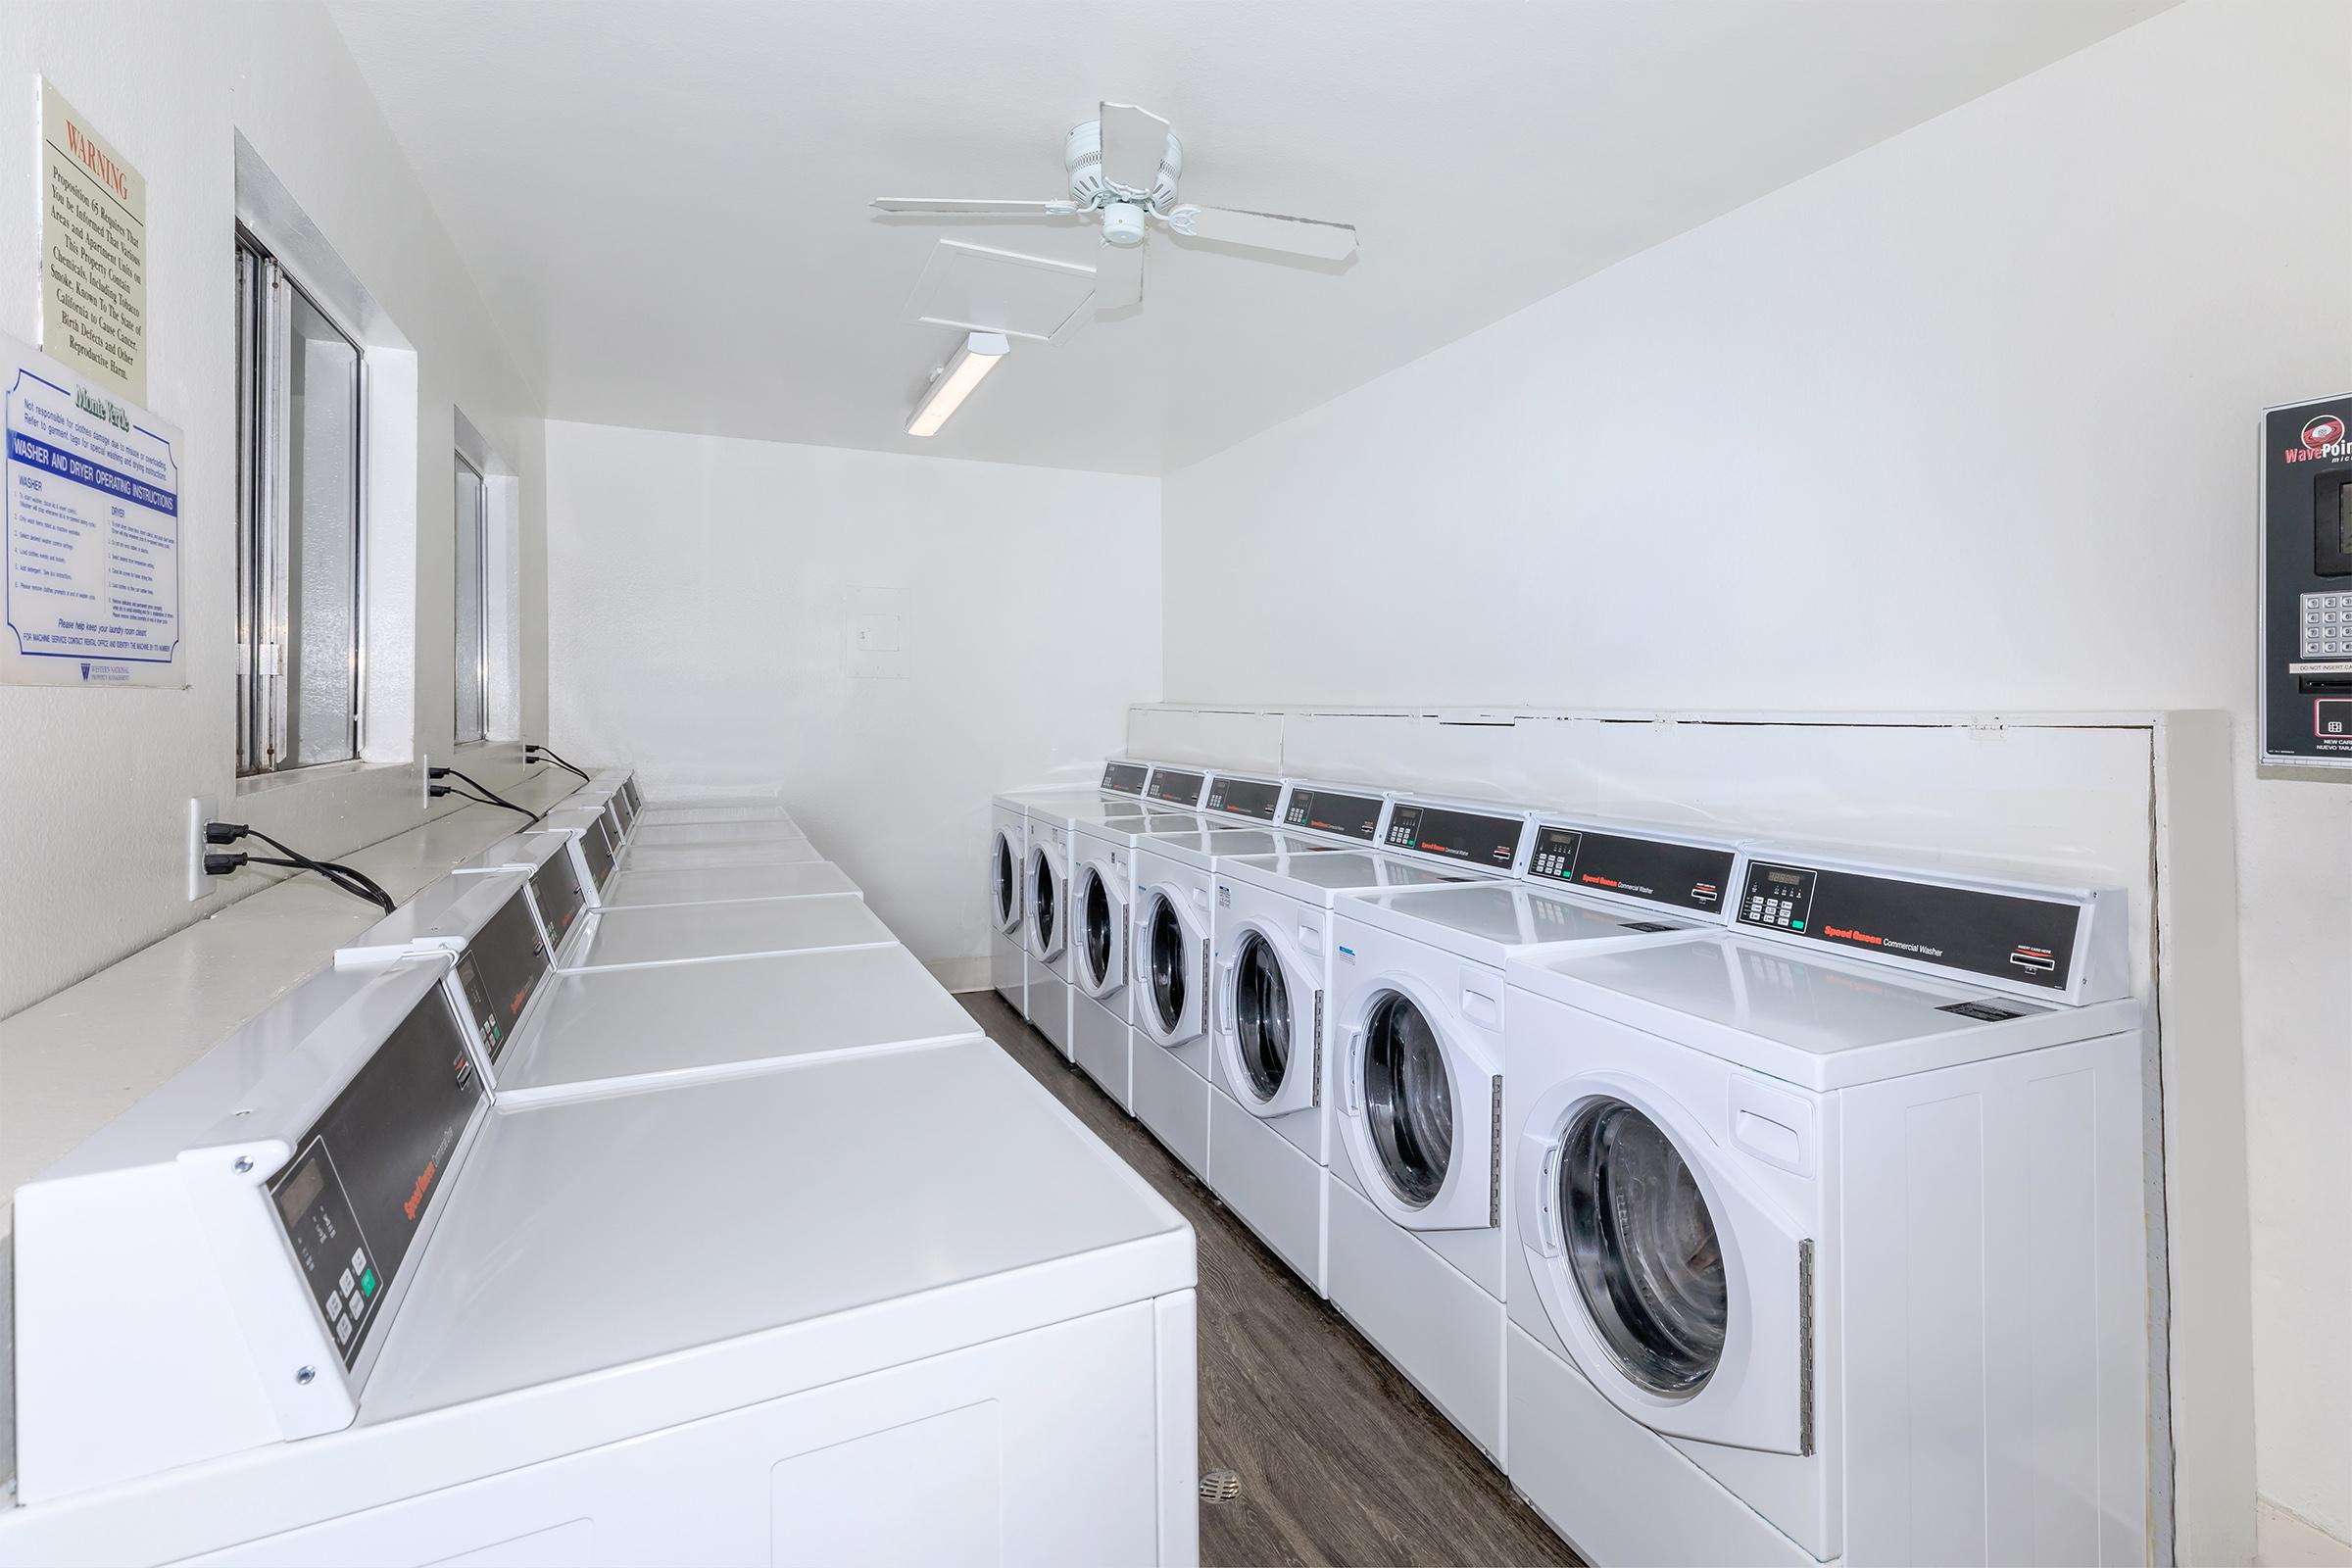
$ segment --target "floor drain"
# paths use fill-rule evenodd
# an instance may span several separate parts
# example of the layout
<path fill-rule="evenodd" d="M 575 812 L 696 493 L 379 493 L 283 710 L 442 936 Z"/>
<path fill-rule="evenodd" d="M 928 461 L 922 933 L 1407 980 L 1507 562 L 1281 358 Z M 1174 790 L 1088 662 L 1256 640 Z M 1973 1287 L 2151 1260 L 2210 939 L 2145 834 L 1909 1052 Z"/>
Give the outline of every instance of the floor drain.
<path fill-rule="evenodd" d="M 1200 1495 L 1203 1501 L 1220 1504 L 1232 1501 L 1238 1496 L 1241 1487 L 1239 1476 L 1230 1470 L 1216 1469 L 1202 1473 L 1199 1483 Z"/>

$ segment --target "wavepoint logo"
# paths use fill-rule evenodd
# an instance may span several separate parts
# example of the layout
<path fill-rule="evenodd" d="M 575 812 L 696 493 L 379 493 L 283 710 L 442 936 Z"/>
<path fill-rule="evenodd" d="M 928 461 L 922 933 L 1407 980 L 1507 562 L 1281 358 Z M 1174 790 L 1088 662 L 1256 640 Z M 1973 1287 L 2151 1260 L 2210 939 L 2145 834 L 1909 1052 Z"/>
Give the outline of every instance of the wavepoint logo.
<path fill-rule="evenodd" d="M 2285 450 L 2284 457 L 2288 463 L 2328 460 L 2352 456 L 2352 442 L 2348 442 L 2345 417 L 2339 415 L 2328 414 L 2316 416 L 2307 422 L 2300 434 L 2301 447 Z"/>

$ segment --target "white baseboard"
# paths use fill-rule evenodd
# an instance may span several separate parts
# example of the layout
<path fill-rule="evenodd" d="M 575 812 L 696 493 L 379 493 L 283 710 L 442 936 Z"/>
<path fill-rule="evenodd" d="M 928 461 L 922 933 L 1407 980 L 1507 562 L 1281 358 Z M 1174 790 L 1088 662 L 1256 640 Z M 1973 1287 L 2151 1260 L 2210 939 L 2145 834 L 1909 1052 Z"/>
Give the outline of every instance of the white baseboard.
<path fill-rule="evenodd" d="M 2267 1498 L 2257 1498 L 2256 1568 L 2352 1568 L 2352 1543 L 2331 1534 L 2285 1507 Z"/>
<path fill-rule="evenodd" d="M 929 960 L 926 966 L 943 987 L 951 992 L 967 992 L 987 990 L 992 983 L 990 961 L 986 956 Z"/>

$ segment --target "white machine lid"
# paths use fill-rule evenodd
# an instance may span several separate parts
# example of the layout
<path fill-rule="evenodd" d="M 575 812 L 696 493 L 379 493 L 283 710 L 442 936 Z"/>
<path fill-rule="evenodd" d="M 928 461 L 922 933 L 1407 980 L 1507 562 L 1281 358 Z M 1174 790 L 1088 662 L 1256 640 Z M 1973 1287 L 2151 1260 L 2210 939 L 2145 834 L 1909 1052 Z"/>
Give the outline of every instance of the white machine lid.
<path fill-rule="evenodd" d="M 734 958 L 725 962 L 574 971 L 549 978 L 529 1022 L 508 1046 L 498 1073 L 499 1096 L 586 1092 L 645 1080 L 761 1071 L 778 1063 L 835 1053 L 960 1038 L 977 1032 L 973 1019 L 904 947 L 892 946 Z"/>
<path fill-rule="evenodd" d="M 701 845 L 753 845 L 782 842 L 807 842 L 806 836 L 792 823 L 767 820 L 706 822 L 654 822 L 641 818 L 632 832 L 631 843 L 636 847 Z"/>
<path fill-rule="evenodd" d="M 374 1424 L 520 1389 L 693 1352 L 751 1335 L 776 1335 L 768 1397 L 1195 1286 L 1191 1227 L 992 1043 L 974 1042 L 831 1061 L 760 1078 L 496 1113 L 471 1151 L 361 1403 L 360 1423 Z"/>
<path fill-rule="evenodd" d="M 731 805 L 710 804 L 648 806 L 638 816 L 639 825 L 770 824 L 785 828 L 793 828 L 793 819 L 783 808 L 773 805 Z"/>
<path fill-rule="evenodd" d="M 643 844 L 634 838 L 623 852 L 620 863 L 621 870 L 685 870 L 743 865 L 769 865 L 820 861 L 825 858 L 807 839 L 797 836 L 787 839 L 743 843 L 668 844 Z"/>
<path fill-rule="evenodd" d="M 1200 819 L 1190 811 L 1151 806 L 1137 800 L 1113 796 L 1056 798 L 1052 804 L 1041 807 L 1034 804 L 1024 807 L 1024 813 L 1032 820 L 1053 828 L 1069 830 L 1102 824 L 1146 823 L 1196 824 Z"/>
<path fill-rule="evenodd" d="M 2045 1004 L 1756 939 L 1712 934 L 1605 953 L 1528 955 L 1505 965 L 1509 985 L 1610 1018 L 1732 1062 L 1821 1092 L 2137 1027 L 2137 1004 L 2128 1000 L 2073 1008 Z"/>
<path fill-rule="evenodd" d="M 1335 913 L 1435 946 L 1487 965 L 1499 966 L 1517 950 L 1558 943 L 1576 944 L 1581 951 L 1596 951 L 1598 944 L 1660 940 L 1674 933 L 1721 930 L 1720 924 L 1681 916 L 1664 909 L 1645 909 L 1537 890 L 1519 883 L 1491 881 L 1465 885 L 1343 893 L 1333 903 Z"/>
<path fill-rule="evenodd" d="M 1204 868 L 1229 857 L 1342 853 L 1342 847 L 1332 842 L 1270 830 L 1194 821 L 1187 830 L 1160 830 L 1137 838 L 1136 847 L 1186 864 Z"/>
<path fill-rule="evenodd" d="M 695 870 L 628 870 L 616 872 L 602 890 L 602 901 L 606 906 L 636 906 L 697 903 L 720 903 L 862 892 L 839 867 L 827 861 L 813 860 L 783 864 L 720 866 Z"/>
<path fill-rule="evenodd" d="M 746 903 L 683 905 L 591 910 L 585 917 L 575 951 L 561 957 L 563 969 L 596 969 L 629 965 L 693 963 L 747 956 L 892 944 L 897 938 L 856 894 L 835 895 Z"/>
<path fill-rule="evenodd" d="M 1218 859 L 1217 872 L 1313 903 L 1327 903 L 1330 895 L 1340 890 L 1462 884 L 1478 880 L 1467 872 L 1366 852 L 1346 849 L 1313 854 L 1278 854 Z"/>

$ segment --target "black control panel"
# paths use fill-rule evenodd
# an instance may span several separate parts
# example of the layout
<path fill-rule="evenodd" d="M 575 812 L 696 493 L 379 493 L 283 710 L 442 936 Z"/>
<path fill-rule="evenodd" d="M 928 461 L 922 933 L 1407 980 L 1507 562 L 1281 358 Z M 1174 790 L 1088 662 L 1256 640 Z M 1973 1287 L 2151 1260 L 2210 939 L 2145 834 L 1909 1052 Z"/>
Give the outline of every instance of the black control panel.
<path fill-rule="evenodd" d="M 627 829 L 622 817 L 618 793 L 609 797 L 602 814 L 612 840 L 616 844 L 625 840 Z"/>
<path fill-rule="evenodd" d="M 1924 961 L 1965 972 L 2059 990 L 2067 986 L 2082 910 L 2078 905 L 1821 867 L 1751 861 L 1735 912 L 1736 924 L 1790 933 L 1829 946 Z"/>
<path fill-rule="evenodd" d="M 560 946 L 586 906 L 586 894 L 580 884 L 573 860 L 567 849 L 560 849 L 533 873 L 531 880 L 532 895 L 550 943 Z"/>
<path fill-rule="evenodd" d="M 615 866 L 614 851 L 601 816 L 586 824 L 581 833 L 581 847 L 593 880 L 600 891 L 608 884 Z"/>
<path fill-rule="evenodd" d="M 2352 767 L 2352 394 L 2266 412 L 2263 423 L 2262 612 L 2261 644 L 2262 757 L 2265 760 Z"/>
<path fill-rule="evenodd" d="M 1294 789 L 1283 818 L 1284 826 L 1333 834 L 1365 842 L 1375 841 L 1383 799 L 1326 790 Z"/>
<path fill-rule="evenodd" d="M 1383 847 L 1450 858 L 1495 869 L 1511 869 L 1526 819 L 1458 810 L 1398 801 L 1392 809 Z"/>
<path fill-rule="evenodd" d="M 1205 778 L 1203 773 L 1155 767 L 1151 774 L 1147 794 L 1152 799 L 1186 808 L 1199 806 Z"/>
<path fill-rule="evenodd" d="M 1542 823 L 1529 860 L 1528 875 L 1536 880 L 1556 882 L 1611 895 L 1636 898 L 1676 907 L 1711 913 L 1721 911 L 1736 858 L 1732 849 L 1698 846 Z"/>
<path fill-rule="evenodd" d="M 455 970 L 491 1063 L 497 1063 L 524 1007 L 550 968 L 549 956 L 518 889 L 471 938 Z"/>
<path fill-rule="evenodd" d="M 642 796 L 636 783 L 633 772 L 624 779 L 620 792 L 631 822 L 643 809 Z"/>
<path fill-rule="evenodd" d="M 436 985 L 416 1004 L 299 1142 L 294 1158 L 268 1186 L 273 1206 L 346 1369 L 353 1365 L 381 1314 L 381 1303 L 441 1186 L 458 1140 L 485 1094 L 443 988 Z"/>
<path fill-rule="evenodd" d="M 1209 809 L 1267 822 L 1275 820 L 1281 798 L 1281 786 L 1279 782 L 1219 775 L 1211 784 L 1204 805 Z"/>
<path fill-rule="evenodd" d="M 1149 770 L 1145 764 L 1113 761 L 1105 763 L 1100 786 L 1102 790 L 1140 797 L 1146 786 Z"/>

